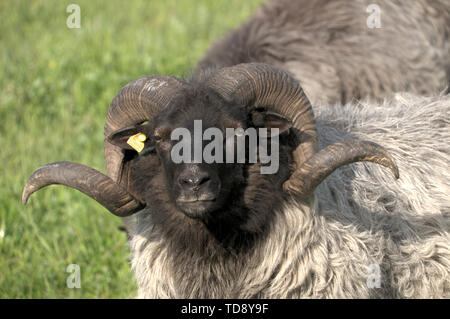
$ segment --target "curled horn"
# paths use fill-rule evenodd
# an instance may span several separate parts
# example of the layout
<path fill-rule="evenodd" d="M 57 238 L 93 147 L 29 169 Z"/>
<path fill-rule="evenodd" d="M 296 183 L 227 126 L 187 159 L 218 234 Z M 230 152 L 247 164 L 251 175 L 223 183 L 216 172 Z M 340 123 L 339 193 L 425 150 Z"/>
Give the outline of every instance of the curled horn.
<path fill-rule="evenodd" d="M 362 161 L 370 161 L 385 166 L 391 170 L 397 180 L 399 177 L 399 171 L 394 159 L 383 147 L 373 142 L 356 140 L 348 140 L 350 141 L 337 142 L 329 145 L 315 154 L 301 165 L 293 174 L 290 179 L 288 184 L 284 184 L 285 190 L 304 196 L 311 194 L 319 184 L 337 168 L 352 163 Z"/>
<path fill-rule="evenodd" d="M 221 69 L 209 79 L 209 85 L 213 88 L 227 100 L 234 101 L 243 105 L 250 111 L 258 107 L 262 107 L 275 112 L 291 120 L 299 144 L 293 153 L 295 163 L 298 164 L 303 162 L 317 152 L 318 148 L 316 127 L 311 104 L 297 81 L 288 74 L 277 69 L 270 65 L 258 63 L 249 63 Z"/>
<path fill-rule="evenodd" d="M 22 201 L 25 205 L 31 194 L 44 187 L 53 184 L 60 184 L 74 188 L 80 191 L 94 199 L 115 215 L 121 217 L 128 216 L 142 209 L 144 205 L 136 199 L 128 192 L 112 180 L 107 176 L 89 167 L 77 163 L 67 162 L 56 162 L 41 167 L 32 174 L 25 185 L 22 196 Z"/>
<path fill-rule="evenodd" d="M 112 213 L 121 217 L 129 216 L 145 207 L 145 203 L 139 202 L 126 188 L 129 181 L 122 181 L 121 174 L 124 163 L 124 154 L 120 148 L 110 143 L 107 139 L 112 132 L 125 127 L 139 124 L 145 121 L 151 121 L 155 115 L 169 103 L 184 83 L 171 76 L 149 76 L 131 82 L 121 89 L 112 102 L 108 111 L 104 132 L 105 136 L 105 159 L 109 177 L 91 168 L 77 163 L 63 162 L 48 164 L 36 170 L 31 176 L 24 187 L 22 198 L 24 205 L 31 194 L 43 187 L 53 184 L 62 184 L 76 189 L 84 193 L 100 203 Z"/>
<path fill-rule="evenodd" d="M 104 131 L 104 147 L 106 167 L 109 176 L 115 181 L 119 183 L 128 181 L 122 181 L 122 172 L 124 156 L 122 149 L 108 141 L 108 137 L 115 131 L 126 127 L 136 125 L 146 121 L 151 121 L 155 115 L 165 108 L 186 84 L 174 77 L 166 75 L 164 76 L 150 76 L 133 81 L 120 90 L 112 102 L 108 111 Z"/>
<path fill-rule="evenodd" d="M 297 146 L 293 153 L 294 162 L 296 167 L 292 175 L 283 185 L 285 191 L 305 196 L 311 193 L 321 181 L 339 167 L 357 161 L 371 161 L 391 168 L 398 179 L 398 169 L 393 158 L 380 146 L 373 143 L 358 141 L 340 142 L 333 144 L 318 152 L 317 133 L 312 107 L 307 97 L 297 81 L 286 73 L 266 64 L 256 63 L 249 63 L 221 69 L 208 80 L 209 85 L 225 98 L 230 101 L 234 101 L 243 105 L 250 111 L 259 107 L 275 112 L 291 120 L 297 141 Z"/>

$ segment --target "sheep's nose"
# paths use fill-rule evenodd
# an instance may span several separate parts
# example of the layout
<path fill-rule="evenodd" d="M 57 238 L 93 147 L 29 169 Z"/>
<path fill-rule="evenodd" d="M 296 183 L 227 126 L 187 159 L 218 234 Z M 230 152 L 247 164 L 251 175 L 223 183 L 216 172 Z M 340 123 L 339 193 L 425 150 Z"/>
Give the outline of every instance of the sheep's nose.
<path fill-rule="evenodd" d="M 211 180 L 210 175 L 206 172 L 196 172 L 195 174 L 191 173 L 181 174 L 178 180 L 178 182 L 182 189 L 187 190 L 193 191 L 197 191 L 204 186 L 206 186 L 209 182 Z"/>

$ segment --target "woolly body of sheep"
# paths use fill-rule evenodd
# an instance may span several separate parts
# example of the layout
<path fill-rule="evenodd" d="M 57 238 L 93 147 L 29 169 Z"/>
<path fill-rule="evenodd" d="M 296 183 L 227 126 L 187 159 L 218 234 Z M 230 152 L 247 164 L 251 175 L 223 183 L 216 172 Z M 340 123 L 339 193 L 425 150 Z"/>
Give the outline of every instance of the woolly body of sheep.
<path fill-rule="evenodd" d="M 397 182 L 381 167 L 373 164 L 359 163 L 339 168 L 320 185 L 309 203 L 300 202 L 293 198 L 286 202 L 283 209 L 279 211 L 265 239 L 256 243 L 252 249 L 244 253 L 228 253 L 205 248 L 206 255 L 192 249 L 176 252 L 171 249 L 171 243 L 161 239 L 158 228 L 152 224 L 150 207 L 136 215 L 137 229 L 131 234 L 132 264 L 139 288 L 139 297 L 164 298 L 200 297 L 219 298 L 286 298 L 309 297 L 313 298 L 428 297 L 450 297 L 450 175 L 450 96 L 424 98 L 398 93 L 393 99 L 384 103 L 317 107 L 315 110 L 321 147 L 350 137 L 363 139 L 379 143 L 389 150 L 399 165 L 401 177 Z M 380 287 L 372 286 L 368 282 L 373 269 L 380 269 Z"/>
<path fill-rule="evenodd" d="M 313 105 L 346 104 L 354 99 L 375 98 L 379 102 L 394 93 L 406 91 L 420 95 L 438 94 L 447 87 L 450 79 L 450 6 L 447 0 L 428 0 L 411 1 L 405 0 L 385 1 L 378 3 L 380 23 L 380 28 L 370 28 L 367 23 L 372 11 L 367 9 L 374 5 L 372 0 L 347 1 L 343 0 L 277 0 L 270 1 L 253 14 L 246 22 L 212 45 L 196 68 L 197 73 L 209 67 L 221 67 L 250 62 L 261 62 L 270 64 L 289 72 L 299 81 Z"/>

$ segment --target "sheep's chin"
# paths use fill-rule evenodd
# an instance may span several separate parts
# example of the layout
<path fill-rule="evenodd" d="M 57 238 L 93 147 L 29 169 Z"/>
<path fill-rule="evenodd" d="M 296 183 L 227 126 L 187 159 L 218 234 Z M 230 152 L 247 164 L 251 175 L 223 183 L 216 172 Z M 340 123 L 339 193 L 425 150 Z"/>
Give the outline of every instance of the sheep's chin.
<path fill-rule="evenodd" d="M 204 219 L 208 213 L 212 212 L 216 207 L 216 203 L 217 204 L 215 200 L 204 200 L 206 201 L 184 202 L 177 202 L 177 206 L 178 208 L 183 214 L 192 219 Z"/>

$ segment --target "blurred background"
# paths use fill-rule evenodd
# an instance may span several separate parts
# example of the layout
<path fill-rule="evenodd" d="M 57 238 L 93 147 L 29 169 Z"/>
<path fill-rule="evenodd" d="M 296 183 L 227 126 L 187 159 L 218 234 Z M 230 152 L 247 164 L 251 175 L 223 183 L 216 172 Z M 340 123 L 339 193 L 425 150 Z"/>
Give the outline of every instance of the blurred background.
<path fill-rule="evenodd" d="M 129 254 L 125 233 L 117 231 L 122 221 L 107 212 L 103 207 L 77 191 L 62 187 L 51 186 L 33 195 L 26 207 L 21 204 L 21 192 L 26 179 L 39 166 L 56 161 L 76 161 L 105 172 L 103 152 L 103 129 L 107 108 L 118 90 L 130 81 L 151 74 L 169 74 L 177 76 L 187 76 L 212 42 L 244 21 L 263 1 L 259 0 L 146 0 L 139 1 L 61 0 L 35 1 L 1 0 L 0 5 L 0 266 L 0 298 L 120 298 L 135 297 L 136 287 L 129 263 Z M 81 273 L 81 288 L 67 288 L 66 281 L 71 274 L 65 271 L 70 264 L 79 264 Z M 65 21 L 72 14 L 65 9 L 72 3 L 80 6 L 81 28 L 69 29 Z"/>

